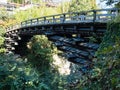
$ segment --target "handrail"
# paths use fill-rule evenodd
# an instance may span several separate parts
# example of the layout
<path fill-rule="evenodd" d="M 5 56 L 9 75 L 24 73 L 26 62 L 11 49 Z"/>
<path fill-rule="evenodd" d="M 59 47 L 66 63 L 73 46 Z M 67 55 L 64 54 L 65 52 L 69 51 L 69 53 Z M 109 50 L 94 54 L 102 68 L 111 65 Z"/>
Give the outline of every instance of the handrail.
<path fill-rule="evenodd" d="M 36 18 L 27 20 L 22 22 L 21 23 L 10 27 L 6 29 L 6 33 L 7 32 L 18 29 L 24 27 L 33 26 L 40 25 L 53 24 L 68 23 L 73 23 L 88 22 L 94 22 L 92 23 L 97 22 L 106 22 L 110 20 L 111 20 L 116 17 L 119 13 L 118 13 L 120 9 L 116 8 L 110 8 L 108 9 L 104 9 L 92 10 L 86 11 L 76 12 L 66 13 L 54 15 L 41 17 Z"/>

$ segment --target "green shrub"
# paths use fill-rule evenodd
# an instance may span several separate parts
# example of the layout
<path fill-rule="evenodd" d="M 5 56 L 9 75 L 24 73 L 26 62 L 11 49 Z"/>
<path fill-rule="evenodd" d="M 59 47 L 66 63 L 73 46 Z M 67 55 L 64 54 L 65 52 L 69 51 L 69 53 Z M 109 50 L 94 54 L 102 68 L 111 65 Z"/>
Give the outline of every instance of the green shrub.
<path fill-rule="evenodd" d="M 75 85 L 73 89 L 69 89 L 72 90 L 120 90 L 120 27 L 119 23 L 120 17 L 120 16 L 117 17 L 115 17 L 117 18 L 108 23 L 107 30 L 105 34 L 98 50 L 96 53 L 97 58 L 93 60 L 94 66 L 92 70 L 87 73 L 85 73 L 78 79 L 79 81 L 80 82 L 76 85 Z"/>
<path fill-rule="evenodd" d="M 94 64 L 94 68 L 90 72 L 85 75 L 87 76 L 82 76 L 83 78 L 78 86 L 78 88 L 82 89 L 82 90 L 86 89 L 84 90 L 119 90 L 120 88 L 120 76 L 119 78 L 120 72 L 120 29 L 119 20 L 120 16 L 118 17 L 116 17 L 118 18 L 108 23 L 107 30 L 103 38 L 103 40 L 96 54 L 97 57 L 98 58 L 93 60 Z"/>
<path fill-rule="evenodd" d="M 119 79 L 120 72 L 119 74 L 120 70 L 119 67 L 120 69 L 120 26 L 118 21 L 119 19 L 118 20 L 116 19 L 108 23 L 108 26 L 107 31 L 104 37 L 99 49 L 97 53 L 98 59 L 96 62 L 97 67 L 100 69 L 101 69 L 101 78 L 99 80 L 99 84 L 100 84 L 102 88 L 110 90 L 110 89 L 113 90 L 119 90 L 120 88 L 120 77 Z M 119 17 L 120 19 L 120 16 Z"/>
<path fill-rule="evenodd" d="M 30 67 L 32 66 L 28 65 L 28 63 L 19 58 L 16 59 L 16 56 L 10 55 L 1 55 L 0 58 L 0 90 L 39 90 L 41 89 L 38 89 L 39 85 L 39 76 L 35 69 L 33 68 Z"/>
<path fill-rule="evenodd" d="M 50 41 L 48 41 L 48 40 L 45 36 L 41 36 L 37 35 L 38 36 L 34 36 L 28 44 L 27 46 L 28 46 L 30 54 L 29 52 L 28 57 L 28 59 L 33 65 L 41 70 L 42 71 L 51 69 L 50 68 L 50 63 L 51 63 L 53 59 L 52 58 L 52 46 Z"/>
<path fill-rule="evenodd" d="M 28 61 L 35 67 L 36 67 L 39 72 L 40 77 L 39 78 L 41 87 L 39 88 L 43 88 L 40 90 L 63 90 L 65 86 L 66 82 L 67 81 L 65 81 L 63 76 L 59 75 L 59 73 L 57 69 L 53 64 L 53 60 L 54 48 L 55 48 L 50 41 L 48 41 L 47 37 L 38 35 L 34 36 L 30 41 L 29 43 L 28 41 L 28 46 L 27 44 L 29 50 L 28 54 L 27 58 L 28 56 Z M 46 89 L 43 89 L 44 88 Z"/>
<path fill-rule="evenodd" d="M 6 51 L 4 47 L 4 39 L 5 41 L 4 36 L 5 30 L 1 25 L 0 27 L 0 53 L 4 53 Z"/>

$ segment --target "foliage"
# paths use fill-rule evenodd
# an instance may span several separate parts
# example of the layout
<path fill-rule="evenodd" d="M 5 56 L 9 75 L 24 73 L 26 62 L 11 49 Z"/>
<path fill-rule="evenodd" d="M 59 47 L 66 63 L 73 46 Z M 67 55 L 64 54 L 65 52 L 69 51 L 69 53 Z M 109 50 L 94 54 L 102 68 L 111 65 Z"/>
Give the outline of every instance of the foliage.
<path fill-rule="evenodd" d="M 118 0 L 100 0 L 101 2 L 106 1 L 106 4 L 109 5 L 113 4 L 114 3 L 120 3 L 120 1 Z"/>
<path fill-rule="evenodd" d="M 32 0 L 33 3 L 41 3 L 39 4 L 43 3 L 43 0 Z"/>
<path fill-rule="evenodd" d="M 5 28 L 4 25 L 5 27 L 5 22 L 3 21 L 6 21 L 8 17 L 7 18 L 7 14 L 5 8 L 0 8 L 0 12 L 1 10 L 0 15 L 0 53 L 1 53 L 5 52 L 4 45 L 4 38 Z"/>
<path fill-rule="evenodd" d="M 35 69 L 33 68 L 31 68 L 30 64 L 29 66 L 27 62 L 19 58 L 16 59 L 16 56 L 10 55 L 0 55 L 0 90 L 41 90 L 37 87 L 39 87 L 39 76 Z"/>
<path fill-rule="evenodd" d="M 0 12 L 1 10 L 0 15 L 0 19 L 4 20 L 5 21 L 8 15 L 8 14 L 5 9 L 6 8 L 0 8 Z"/>
<path fill-rule="evenodd" d="M 120 53 L 119 55 L 120 51 L 120 27 L 119 22 L 120 16 L 118 17 L 114 20 L 108 23 L 108 25 L 107 32 L 106 32 L 102 42 L 99 49 L 98 50 L 96 54 L 97 58 L 98 59 L 94 59 L 94 68 L 92 70 L 87 73 L 83 74 L 84 75 L 80 78 L 80 82 L 77 86 L 77 88 L 84 90 L 84 89 L 87 90 L 119 90 L 120 88 L 120 68 L 119 70 L 120 66 Z"/>
<path fill-rule="evenodd" d="M 0 27 L 0 53 L 4 53 L 5 52 L 4 43 L 4 36 L 5 30 L 1 25 Z"/>
<path fill-rule="evenodd" d="M 15 19 L 13 14 L 8 12 L 5 8 L 0 8 L 0 12 L 1 10 L 0 15 L 0 28 L 2 25 L 2 28 L 6 28 L 8 26 L 12 24 L 15 24 L 16 23 L 15 20 Z M 14 23 L 14 22 L 15 22 L 15 23 Z"/>
<path fill-rule="evenodd" d="M 24 2 L 26 0 L 8 0 L 15 3 L 20 3 L 20 4 Z"/>
<path fill-rule="evenodd" d="M 98 66 L 102 72 L 101 73 L 101 77 L 99 81 L 102 84 L 100 85 L 104 85 L 103 88 L 106 89 L 118 90 L 120 89 L 119 85 L 120 81 L 119 74 L 120 76 L 120 71 L 119 67 L 120 69 L 119 63 L 120 65 L 120 54 L 119 56 L 120 50 L 120 39 L 119 41 L 120 36 L 120 32 L 119 19 L 117 18 L 120 18 L 120 16 L 118 17 L 114 20 L 112 22 L 108 23 L 108 26 L 107 31 L 103 39 L 103 42 L 102 42 L 100 47 L 97 53 L 98 59 L 99 61 L 97 63 Z"/>
<path fill-rule="evenodd" d="M 57 11 L 61 13 L 67 13 L 70 7 L 70 2 L 66 2 L 68 1 L 64 2 L 61 2 L 59 6 L 57 7 Z"/>
<path fill-rule="evenodd" d="M 48 40 L 45 36 L 34 36 L 28 44 L 29 52 L 30 52 L 28 57 L 29 59 L 32 63 L 33 64 L 36 66 L 38 67 L 36 68 L 40 68 L 41 71 L 44 71 L 44 69 L 47 70 L 49 70 L 50 66 L 50 62 L 52 62 L 52 55 L 51 42 L 49 41 Z M 34 60 L 36 61 L 33 61 Z"/>
<path fill-rule="evenodd" d="M 113 5 L 115 6 L 113 7 L 120 8 L 120 1 L 118 0 L 100 0 L 101 2 L 105 2 L 107 6 L 108 5 L 111 6 L 109 5 Z"/>
<path fill-rule="evenodd" d="M 96 8 L 96 1 L 94 0 L 90 1 L 92 0 L 72 0 L 70 5 L 69 12 L 73 12 L 82 11 L 94 9 Z"/>
<path fill-rule="evenodd" d="M 32 2 L 33 3 L 43 2 L 41 1 L 43 0 L 8 0 L 8 1 L 21 4 L 28 3 Z"/>
<path fill-rule="evenodd" d="M 33 8 L 28 9 L 24 11 L 16 11 L 15 18 L 17 22 L 21 22 L 29 19 L 36 18 L 40 17 L 45 16 L 56 14 L 62 13 L 60 12 L 62 11 L 58 11 L 57 12 L 58 8 L 54 8 L 54 9 L 50 7 L 49 8 L 47 7 L 43 4 L 43 6 L 39 7 L 34 6 Z M 18 12 L 19 12 L 19 13 L 18 14 Z"/>
<path fill-rule="evenodd" d="M 44 36 L 36 35 L 38 36 L 34 36 L 30 41 L 27 46 L 28 46 L 29 52 L 27 57 L 29 62 L 35 67 L 36 67 L 39 72 L 40 76 L 39 80 L 40 80 L 42 87 L 40 88 L 47 88 L 44 90 L 63 90 L 65 86 L 64 86 L 66 82 L 65 81 L 63 76 L 59 75 L 59 74 L 56 67 L 51 63 L 53 63 L 53 59 L 52 57 L 54 53 L 54 48 L 55 48 L 49 40 L 48 42 L 48 39 Z M 43 90 L 45 89 L 40 89 Z"/>

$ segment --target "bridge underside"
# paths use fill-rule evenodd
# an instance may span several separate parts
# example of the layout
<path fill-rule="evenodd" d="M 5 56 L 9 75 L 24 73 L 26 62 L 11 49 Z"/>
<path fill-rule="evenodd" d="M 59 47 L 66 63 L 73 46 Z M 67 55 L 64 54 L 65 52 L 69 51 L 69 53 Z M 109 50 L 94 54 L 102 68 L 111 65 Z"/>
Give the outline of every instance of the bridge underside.
<path fill-rule="evenodd" d="M 104 33 L 106 30 L 106 23 L 91 23 L 85 22 L 87 23 L 76 23 L 58 24 L 51 24 L 43 25 L 33 26 L 23 27 L 18 29 L 12 30 L 6 33 L 6 39 L 5 44 L 8 51 L 12 51 L 15 53 L 23 55 L 25 54 L 24 51 L 27 47 L 26 48 L 26 43 L 30 40 L 33 35 L 46 35 L 50 41 L 52 41 L 58 48 L 60 50 L 64 51 L 64 55 L 69 61 L 79 64 L 84 66 L 82 67 L 90 68 L 92 64 L 91 64 L 93 59 L 95 58 L 95 53 L 99 47 L 99 45 L 101 42 L 101 38 L 103 37 Z M 93 40 L 94 39 L 96 40 Z"/>
<path fill-rule="evenodd" d="M 16 25 L 7 28 L 6 34 L 5 45 L 8 52 L 11 51 L 22 55 L 26 46 L 26 44 L 33 35 L 46 35 L 50 41 L 51 40 L 60 50 L 64 51 L 64 55 L 70 61 L 74 63 L 78 64 L 82 66 L 82 69 L 80 70 L 90 69 L 92 65 L 92 61 L 95 57 L 95 53 L 99 47 L 99 43 L 100 44 L 106 30 L 107 25 L 106 25 L 109 21 L 114 19 L 115 17 L 119 15 L 119 8 L 113 8 L 109 9 L 106 9 L 94 10 L 78 12 L 69 13 L 65 13 L 56 15 L 41 17 L 28 20 L 22 22 Z"/>

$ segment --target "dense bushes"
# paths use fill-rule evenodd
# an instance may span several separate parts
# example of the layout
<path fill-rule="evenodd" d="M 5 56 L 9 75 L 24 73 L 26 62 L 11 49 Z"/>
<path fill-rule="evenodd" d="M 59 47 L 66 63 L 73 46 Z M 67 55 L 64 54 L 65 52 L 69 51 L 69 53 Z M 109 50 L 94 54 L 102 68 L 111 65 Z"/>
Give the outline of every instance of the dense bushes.
<path fill-rule="evenodd" d="M 97 63 L 97 67 L 100 68 L 101 72 L 101 78 L 99 78 L 99 84 L 100 84 L 102 89 L 106 89 L 108 90 L 112 89 L 113 90 L 119 90 L 120 88 L 120 76 L 119 78 L 120 72 L 120 28 L 119 21 L 120 17 L 119 15 L 116 19 L 108 23 L 108 26 L 107 31 L 103 39 L 103 42 L 101 44 L 99 49 L 97 53 L 98 59 L 99 60 L 95 63 Z"/>
<path fill-rule="evenodd" d="M 90 71 L 89 72 L 82 76 L 83 77 L 80 83 L 78 88 L 84 90 L 84 89 L 87 90 L 120 90 L 120 30 L 119 19 L 120 19 L 118 16 L 116 19 L 110 22 L 109 22 L 107 27 L 108 27 L 102 42 L 99 49 L 98 50 L 96 54 L 97 57 L 98 58 L 93 60 L 94 64 L 94 68 Z"/>
<path fill-rule="evenodd" d="M 65 82 L 66 83 L 64 79 L 63 79 L 64 77 L 60 75 L 55 65 L 53 65 L 53 55 L 55 52 L 54 53 L 55 49 L 55 48 L 50 41 L 48 41 L 47 37 L 38 35 L 37 35 L 33 37 L 27 45 L 29 50 L 27 51 L 29 51 L 27 56 L 28 60 L 33 66 L 37 68 L 38 71 L 40 76 L 39 78 L 40 82 L 42 82 L 43 87 L 41 87 L 46 89 L 44 90 L 63 90 L 65 86 Z M 45 89 L 40 89 L 43 90 Z"/>
<path fill-rule="evenodd" d="M 40 90 L 38 89 L 39 85 L 39 78 L 38 80 L 39 75 L 38 74 L 34 68 L 31 68 L 30 64 L 29 66 L 27 62 L 22 60 L 23 59 L 18 58 L 16 59 L 17 56 L 9 55 L 1 55 L 0 58 L 0 90 Z"/>
<path fill-rule="evenodd" d="M 0 53 L 4 53 L 5 52 L 4 43 L 4 39 L 5 41 L 4 36 L 5 30 L 1 25 L 0 27 Z"/>
<path fill-rule="evenodd" d="M 34 36 L 28 44 L 29 45 L 27 45 L 29 49 L 28 60 L 36 67 L 40 69 L 40 71 L 49 70 L 50 68 L 50 64 L 52 61 L 52 46 L 50 41 L 48 41 L 48 39 L 44 36 Z"/>

